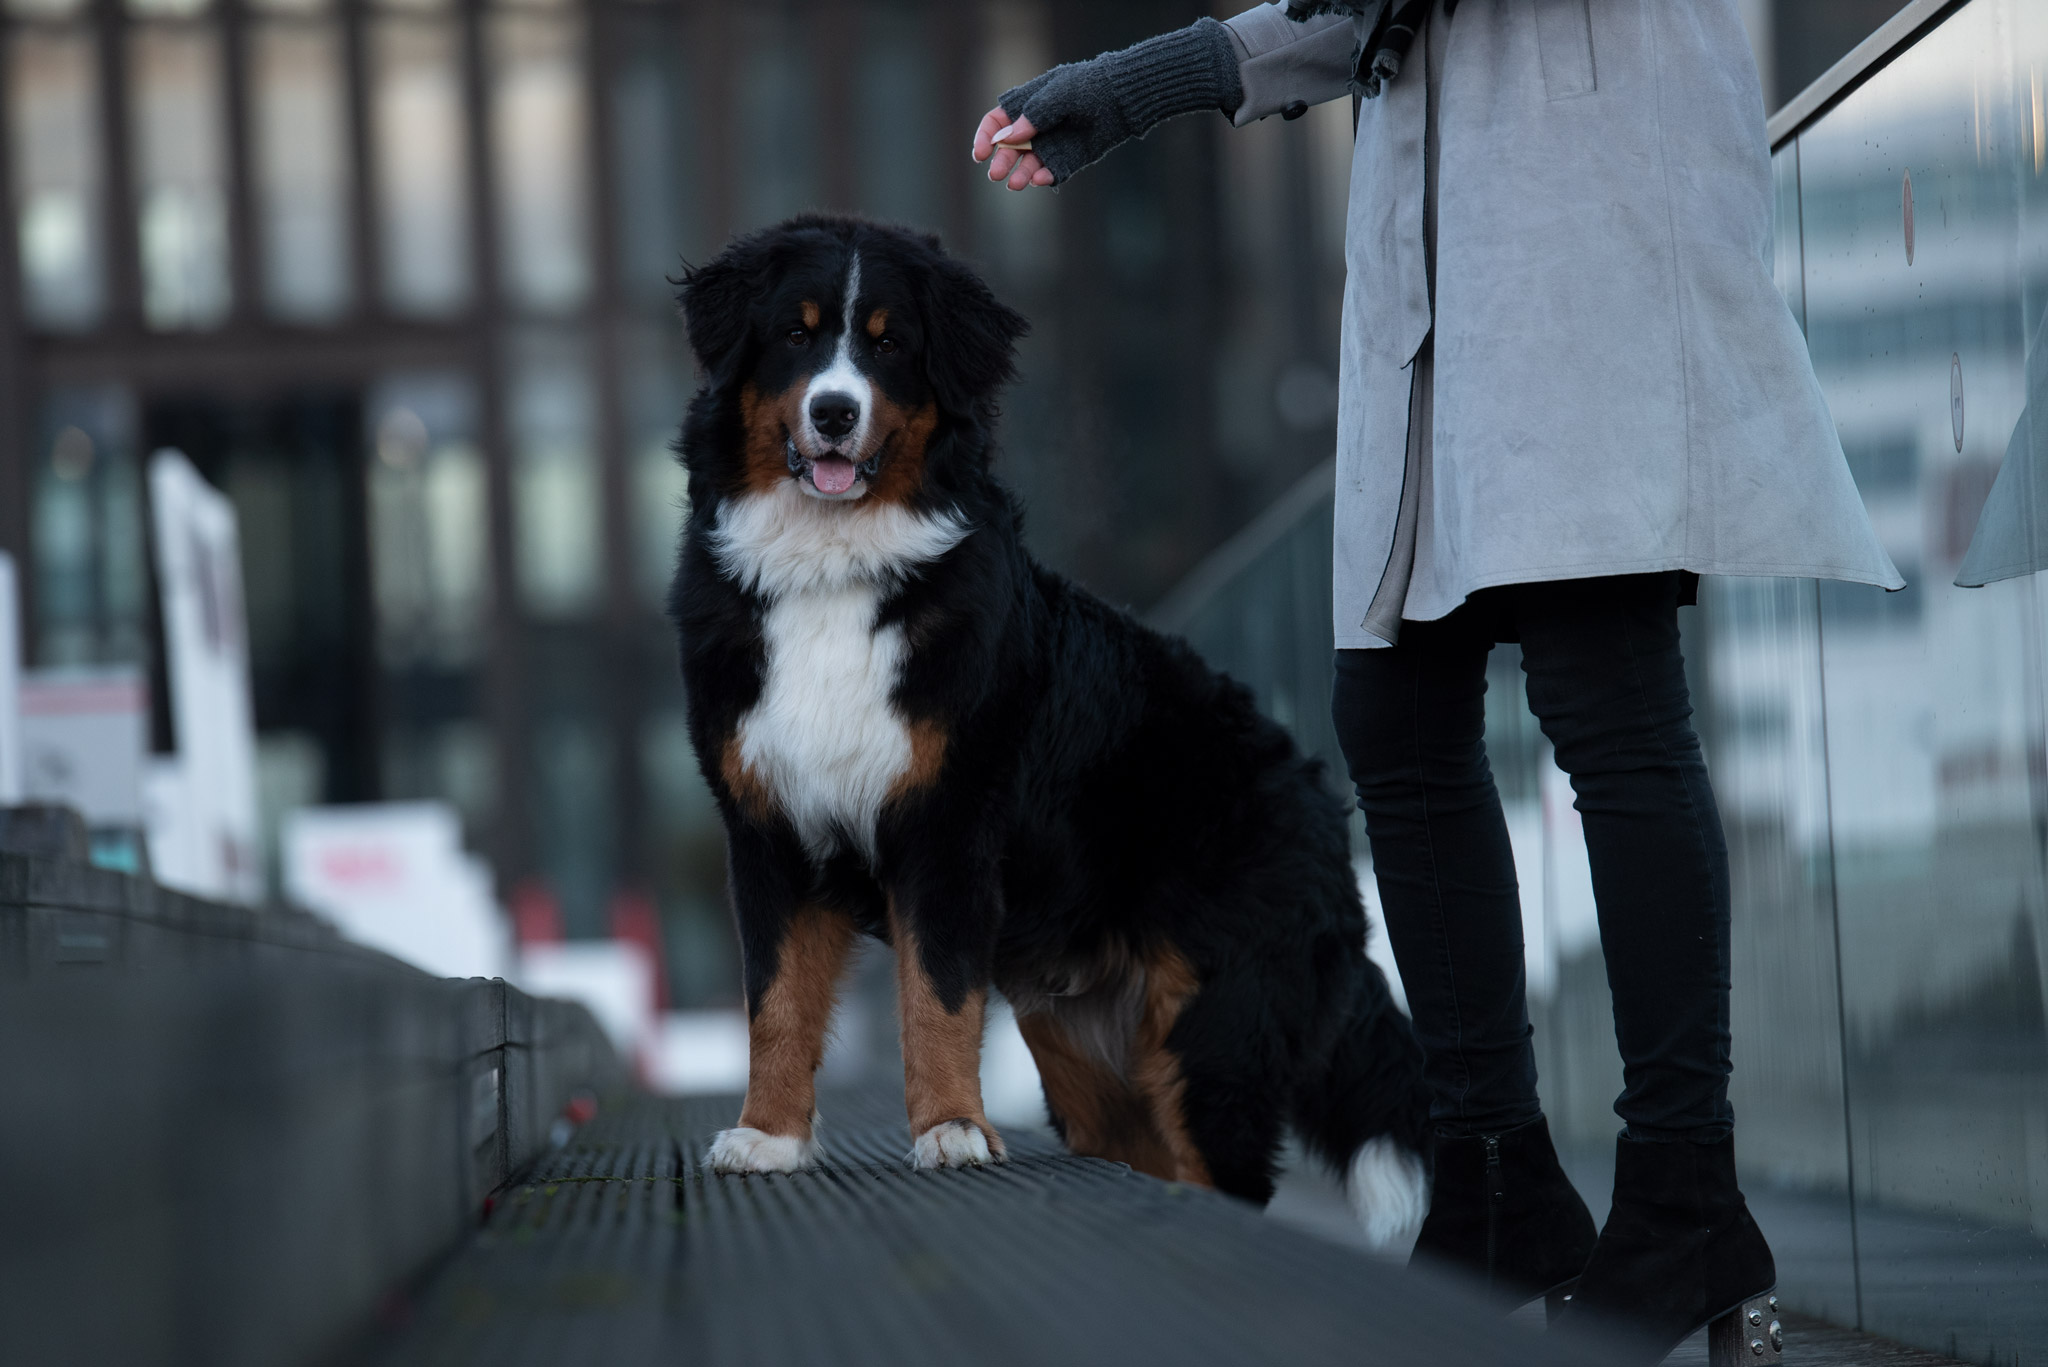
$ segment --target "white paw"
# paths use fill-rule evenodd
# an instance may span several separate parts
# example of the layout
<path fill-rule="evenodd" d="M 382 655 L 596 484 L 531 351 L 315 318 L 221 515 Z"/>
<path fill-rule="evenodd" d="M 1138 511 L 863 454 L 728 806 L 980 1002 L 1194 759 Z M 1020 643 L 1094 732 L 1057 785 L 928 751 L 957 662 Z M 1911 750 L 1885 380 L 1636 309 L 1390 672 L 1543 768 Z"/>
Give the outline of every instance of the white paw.
<path fill-rule="evenodd" d="M 912 1156 L 914 1166 L 921 1169 L 978 1166 L 1004 1161 L 1005 1156 L 999 1140 L 992 1151 L 988 1137 L 980 1127 L 967 1120 L 952 1120 L 936 1125 L 915 1139 Z"/>
<path fill-rule="evenodd" d="M 815 1167 L 818 1160 L 817 1145 L 809 1138 L 770 1135 L 754 1128 L 738 1127 L 719 1132 L 709 1150 L 705 1159 L 715 1171 L 723 1173 L 790 1173 Z"/>
<path fill-rule="evenodd" d="M 1389 1248 L 1419 1227 L 1427 1213 L 1430 1192 L 1422 1158 L 1383 1135 L 1367 1142 L 1356 1154 L 1351 1165 L 1348 1186 L 1351 1203 L 1369 1244 L 1376 1249 Z"/>

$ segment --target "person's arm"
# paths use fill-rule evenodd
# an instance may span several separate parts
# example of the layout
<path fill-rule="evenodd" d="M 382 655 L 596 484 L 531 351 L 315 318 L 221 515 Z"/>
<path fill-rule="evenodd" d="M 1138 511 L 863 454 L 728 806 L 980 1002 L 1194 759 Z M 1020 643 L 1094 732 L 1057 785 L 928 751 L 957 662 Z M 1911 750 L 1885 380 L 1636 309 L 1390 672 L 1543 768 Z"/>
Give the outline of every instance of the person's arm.
<path fill-rule="evenodd" d="M 1167 117 L 1214 108 L 1241 126 L 1274 113 L 1288 113 L 1348 93 L 1355 46 L 1353 21 L 1335 13 L 1297 22 L 1286 17 L 1284 0 L 1275 0 L 1223 22 L 1205 18 L 1185 28 L 1088 61 L 1063 65 L 1006 92 L 980 123 L 974 143 L 975 160 L 990 162 L 989 178 L 1017 189 L 1058 184 L 1132 137 L 1140 137 Z"/>
<path fill-rule="evenodd" d="M 1023 182 L 1043 185 L 1061 183 L 1126 140 L 1144 135 L 1169 117 L 1211 109 L 1228 115 L 1238 104 L 1236 74 L 1239 52 L 1222 23 L 1206 18 L 1186 27 L 1089 60 L 1062 65 L 1004 93 L 976 133 L 975 159 L 993 159 L 991 179 L 1008 178 L 1016 189 L 1021 177 L 1010 168 L 1036 162 L 1048 175 L 1023 175 Z"/>

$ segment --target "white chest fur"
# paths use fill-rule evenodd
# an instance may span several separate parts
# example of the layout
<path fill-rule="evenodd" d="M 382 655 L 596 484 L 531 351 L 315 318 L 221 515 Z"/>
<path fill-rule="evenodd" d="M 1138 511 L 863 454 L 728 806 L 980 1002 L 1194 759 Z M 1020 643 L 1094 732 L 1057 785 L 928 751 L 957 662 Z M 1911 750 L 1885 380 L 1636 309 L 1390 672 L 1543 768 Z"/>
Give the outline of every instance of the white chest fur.
<path fill-rule="evenodd" d="M 740 756 L 770 790 L 814 857 L 822 857 L 842 838 L 849 838 L 865 853 L 872 854 L 876 818 L 891 789 L 911 763 L 909 730 L 890 702 L 902 662 L 904 641 L 901 626 L 874 627 L 882 595 L 874 585 L 855 584 L 788 595 L 769 606 L 763 621 L 767 665 L 761 699 L 739 724 Z"/>
<path fill-rule="evenodd" d="M 871 858 L 879 810 L 912 761 L 909 727 L 892 702 L 907 648 L 901 625 L 877 626 L 878 613 L 891 588 L 918 566 L 944 554 L 967 533 L 957 516 L 916 514 L 897 506 L 823 503 L 802 497 L 792 482 L 772 492 L 733 500 L 721 509 L 713 545 L 725 572 L 762 597 L 765 658 L 761 697 L 738 725 L 739 756 L 790 819 L 812 857 L 821 859 L 845 840 Z"/>

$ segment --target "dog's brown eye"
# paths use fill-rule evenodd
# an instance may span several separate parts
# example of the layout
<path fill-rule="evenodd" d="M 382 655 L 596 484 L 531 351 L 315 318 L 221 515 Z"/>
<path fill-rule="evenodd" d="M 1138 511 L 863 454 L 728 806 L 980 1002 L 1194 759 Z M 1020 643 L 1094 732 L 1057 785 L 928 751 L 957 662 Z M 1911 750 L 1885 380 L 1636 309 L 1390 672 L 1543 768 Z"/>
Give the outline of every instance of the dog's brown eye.
<path fill-rule="evenodd" d="M 898 344 L 895 338 L 886 335 L 877 340 L 876 345 L 877 351 L 883 354 L 891 354 L 898 350 Z"/>
<path fill-rule="evenodd" d="M 808 330 L 801 328 L 790 329 L 787 335 L 787 340 L 792 347 L 800 347 L 806 345 L 810 339 Z"/>

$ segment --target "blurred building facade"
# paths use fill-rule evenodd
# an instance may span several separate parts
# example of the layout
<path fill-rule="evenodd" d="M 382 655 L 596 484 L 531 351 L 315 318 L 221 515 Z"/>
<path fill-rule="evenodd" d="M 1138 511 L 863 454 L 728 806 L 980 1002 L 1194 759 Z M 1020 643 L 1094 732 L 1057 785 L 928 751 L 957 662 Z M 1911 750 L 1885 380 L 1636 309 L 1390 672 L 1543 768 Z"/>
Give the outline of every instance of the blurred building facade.
<path fill-rule="evenodd" d="M 665 281 L 730 235 L 808 207 L 854 210 L 937 230 L 1036 323 L 1007 422 L 1007 472 L 1028 501 L 1038 553 L 1117 601 L 1147 604 L 1330 450 L 1349 112 L 1341 103 L 1233 135 L 1219 119 L 1177 121 L 1057 195 L 996 193 L 965 155 L 970 130 L 996 92 L 1047 67 L 1189 21 L 1204 7 L 1174 0 L 761 0 L 5 0 L 0 239 L 0 446 L 0 544 L 24 565 L 31 659 L 46 666 L 151 662 L 142 462 L 176 446 L 232 497 L 241 518 L 266 817 L 309 803 L 437 797 L 455 803 L 506 893 L 554 900 L 570 934 L 600 932 L 620 894 L 652 896 L 663 909 L 680 1002 L 726 998 L 736 980 L 722 906 L 721 838 L 689 750 L 662 603 L 684 493 L 669 447 L 694 380 Z M 1816 26 L 1858 7 L 1750 2 L 1765 67 L 1791 71 L 1858 37 L 1859 16 L 1815 39 Z"/>

